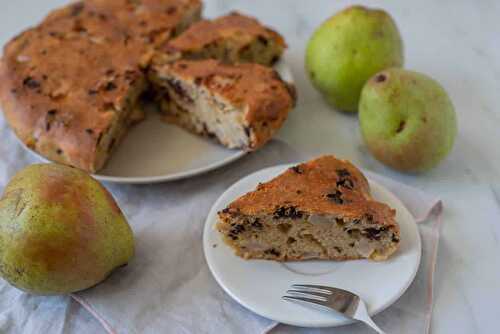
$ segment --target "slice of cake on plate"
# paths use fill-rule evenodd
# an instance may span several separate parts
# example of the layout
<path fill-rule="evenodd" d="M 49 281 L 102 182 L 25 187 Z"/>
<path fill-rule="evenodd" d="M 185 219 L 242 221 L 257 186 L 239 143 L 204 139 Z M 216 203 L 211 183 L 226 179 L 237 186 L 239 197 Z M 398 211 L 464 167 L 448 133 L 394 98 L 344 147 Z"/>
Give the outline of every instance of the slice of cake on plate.
<path fill-rule="evenodd" d="M 167 121 L 175 123 L 195 133 L 214 138 L 227 147 L 253 150 L 265 144 L 283 124 L 294 104 L 295 95 L 293 87 L 283 81 L 275 70 L 258 64 L 243 64 L 227 65 L 215 60 L 210 59 L 197 61 L 181 60 L 163 65 L 153 66 L 149 77 L 159 90 L 163 113 Z"/>
<path fill-rule="evenodd" d="M 269 66 L 277 62 L 281 56 L 286 47 L 283 37 L 275 31 L 263 25 L 255 19 L 235 12 L 213 20 L 204 20 L 196 23 L 179 36 L 169 42 L 165 48 L 164 59 L 176 59 L 180 58 L 193 60 L 213 58 L 225 63 L 256 63 Z"/>
<path fill-rule="evenodd" d="M 347 161 L 339 160 L 332 156 L 324 156 L 291 168 L 272 180 L 261 184 L 253 191 L 237 199 L 226 208 L 218 213 L 219 221 L 217 228 L 226 243 L 234 249 L 237 255 L 247 259 L 264 259 L 282 261 L 319 259 L 342 260 L 367 258 L 376 261 L 387 260 L 398 248 L 400 238 L 398 225 L 395 220 L 395 211 L 385 204 L 376 201 L 371 197 L 368 181 L 357 168 Z"/>

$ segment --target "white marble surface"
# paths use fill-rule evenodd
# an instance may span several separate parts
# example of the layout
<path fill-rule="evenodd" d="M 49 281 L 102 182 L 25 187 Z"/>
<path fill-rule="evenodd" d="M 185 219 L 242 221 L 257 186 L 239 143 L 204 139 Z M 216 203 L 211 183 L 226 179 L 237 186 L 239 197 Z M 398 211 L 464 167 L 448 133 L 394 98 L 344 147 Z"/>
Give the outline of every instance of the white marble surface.
<path fill-rule="evenodd" d="M 311 86 L 303 70 L 304 48 L 308 38 L 316 26 L 333 13 L 351 3 L 347 1 L 311 0 L 208 0 L 206 7 L 207 16 L 214 16 L 236 9 L 255 16 L 275 27 L 285 35 L 290 46 L 287 57 L 298 83 L 299 104 L 279 136 L 300 150 L 310 153 L 330 152 L 353 161 L 361 166 L 441 196 L 445 204 L 444 222 L 435 283 L 435 308 L 432 324 L 432 333 L 495 333 L 499 322 L 500 280 L 500 151 L 500 37 L 500 2 L 493 0 L 486 1 L 448 0 L 439 1 L 425 0 L 408 2 L 396 1 L 358 1 L 363 4 L 382 7 L 390 12 L 398 23 L 405 42 L 406 67 L 427 73 L 442 83 L 449 93 L 456 107 L 459 123 L 459 134 L 454 150 L 447 160 L 434 170 L 423 175 L 404 175 L 387 169 L 370 157 L 360 139 L 356 116 L 339 113 L 329 109 Z M 3 0 L 0 15 L 0 44 L 4 44 L 12 36 L 41 18 L 48 10 L 66 2 L 65 0 Z M 73 304 L 75 311 L 60 332 L 73 333 L 80 324 L 94 333 L 102 329 L 83 311 Z M 33 308 L 33 319 L 43 312 L 43 304 Z M 278 332 L 293 332 L 299 330 L 283 326 Z"/>

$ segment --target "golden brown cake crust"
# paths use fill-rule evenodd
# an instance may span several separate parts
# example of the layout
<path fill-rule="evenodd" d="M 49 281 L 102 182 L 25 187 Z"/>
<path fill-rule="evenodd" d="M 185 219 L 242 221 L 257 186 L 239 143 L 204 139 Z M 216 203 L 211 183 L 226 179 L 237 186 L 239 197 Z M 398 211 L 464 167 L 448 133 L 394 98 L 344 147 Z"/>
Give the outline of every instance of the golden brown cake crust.
<path fill-rule="evenodd" d="M 168 43 L 166 50 L 184 52 L 182 53 L 196 51 L 230 37 L 236 43 L 242 47 L 249 45 L 254 39 L 261 39 L 266 45 L 268 41 L 272 41 L 281 49 L 285 49 L 287 46 L 282 36 L 275 31 L 262 25 L 259 21 L 254 18 L 235 12 L 230 14 L 213 20 L 204 20 L 194 24 L 181 35 Z"/>
<path fill-rule="evenodd" d="M 18 136 L 26 145 L 51 160 L 68 164 L 92 172 L 101 168 L 102 162 L 98 162 L 97 149 L 102 136 L 123 113 L 136 90 L 143 90 L 144 75 L 139 66 L 147 63 L 153 43 L 148 38 L 159 31 L 171 33 L 180 23 L 188 5 L 194 7 L 189 9 L 189 15 L 202 7 L 198 0 L 145 0 L 140 7 L 128 4 L 135 1 L 117 0 L 90 0 L 85 2 L 78 2 L 54 11 L 38 26 L 22 33 L 6 45 L 0 67 L 0 101 L 7 120 Z M 155 17 L 158 9 L 166 9 Z M 172 15 L 168 8 L 176 8 Z M 147 20 L 145 28 L 140 23 Z"/>
<path fill-rule="evenodd" d="M 171 64 L 161 65 L 153 67 L 152 75 L 157 83 L 161 84 L 162 78 L 169 78 L 173 77 L 194 82 L 198 85 L 204 86 L 210 91 L 237 107 L 245 109 L 245 120 L 248 127 L 253 136 L 250 149 L 255 149 L 261 146 L 270 139 L 273 134 L 282 126 L 294 104 L 294 98 L 293 89 L 283 81 L 275 70 L 258 64 L 248 64 L 226 65 L 214 60 L 191 61 L 187 60 L 180 60 Z"/>
<path fill-rule="evenodd" d="M 368 181 L 360 171 L 348 161 L 337 159 L 333 156 L 323 156 L 313 160 L 294 167 L 270 181 L 259 185 L 256 190 L 245 195 L 232 202 L 225 211 L 220 213 L 221 217 L 232 212 L 236 212 L 246 215 L 253 215 L 274 213 L 279 215 L 281 210 L 284 215 L 304 212 L 308 214 L 338 214 L 345 218 L 356 218 L 370 214 L 372 223 L 387 226 L 394 226 L 398 232 L 399 228 L 395 222 L 395 211 L 385 204 L 372 200 L 369 191 Z"/>

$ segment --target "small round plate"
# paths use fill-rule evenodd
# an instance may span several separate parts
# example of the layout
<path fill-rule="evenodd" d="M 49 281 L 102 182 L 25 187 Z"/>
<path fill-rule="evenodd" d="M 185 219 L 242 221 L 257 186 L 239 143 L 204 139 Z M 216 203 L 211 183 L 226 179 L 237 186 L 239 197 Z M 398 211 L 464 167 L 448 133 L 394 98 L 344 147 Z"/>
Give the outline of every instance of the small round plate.
<path fill-rule="evenodd" d="M 382 262 L 374 262 L 367 260 L 360 260 L 339 262 L 331 261 L 314 261 L 282 263 L 262 260 L 245 260 L 236 256 L 230 248 L 224 244 L 219 234 L 214 228 L 217 221 L 217 212 L 223 209 L 231 202 L 240 196 L 255 189 L 259 182 L 263 182 L 276 176 L 293 165 L 282 165 L 261 170 L 242 179 L 227 190 L 217 201 L 212 208 L 206 221 L 203 239 L 205 256 L 210 269 L 219 285 L 234 299 L 248 309 L 264 317 L 286 324 L 307 327 L 327 327 L 343 325 L 353 321 L 336 312 L 307 307 L 285 301 L 281 298 L 292 284 L 316 284 L 337 287 L 351 291 L 359 295 L 367 304 L 369 313 L 373 315 L 385 309 L 397 300 L 406 290 L 415 277 L 420 262 L 421 252 L 421 241 L 417 226 L 412 216 L 398 198 L 381 185 L 370 180 L 371 193 L 376 200 L 386 203 L 397 211 L 396 219 L 401 228 L 401 240 L 400 249 L 389 260 Z"/>
<path fill-rule="evenodd" d="M 154 183 L 172 181 L 192 177 L 218 168 L 228 164 L 244 156 L 246 151 L 228 149 L 214 142 L 188 132 L 174 125 L 168 124 L 160 120 L 159 114 L 153 110 L 148 111 L 147 119 L 133 127 L 113 154 L 104 169 L 93 175 L 97 180 L 118 183 Z M 293 83 L 293 76 L 289 66 L 281 60 L 275 67 L 285 81 Z M 23 145 L 28 150 L 42 160 L 47 160 Z"/>

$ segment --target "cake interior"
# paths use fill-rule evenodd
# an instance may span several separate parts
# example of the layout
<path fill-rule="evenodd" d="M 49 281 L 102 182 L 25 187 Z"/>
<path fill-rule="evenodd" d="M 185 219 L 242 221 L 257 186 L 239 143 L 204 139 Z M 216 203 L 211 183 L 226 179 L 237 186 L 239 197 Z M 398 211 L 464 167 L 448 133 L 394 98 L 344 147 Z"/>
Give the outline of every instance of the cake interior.
<path fill-rule="evenodd" d="M 232 215 L 223 213 L 217 228 L 222 234 L 225 242 L 233 248 L 238 256 L 248 259 L 264 259 L 281 261 L 319 259 L 326 259 L 341 260 L 366 258 L 374 260 L 385 260 L 396 251 L 399 241 L 399 234 L 390 226 L 385 226 L 373 223 L 369 218 L 355 219 L 332 215 L 325 215 L 307 214 L 295 211 L 292 207 L 282 209 L 273 215 L 259 215 L 251 216 L 240 214 Z"/>
<path fill-rule="evenodd" d="M 250 144 L 251 130 L 245 126 L 244 113 L 244 109 L 236 107 L 228 103 L 202 86 L 186 80 L 179 80 L 171 77 L 159 79 L 164 91 L 160 93 L 161 105 L 161 112 L 166 120 L 181 126 L 190 131 L 199 134 L 215 139 L 224 145 L 230 148 L 247 148 Z"/>

